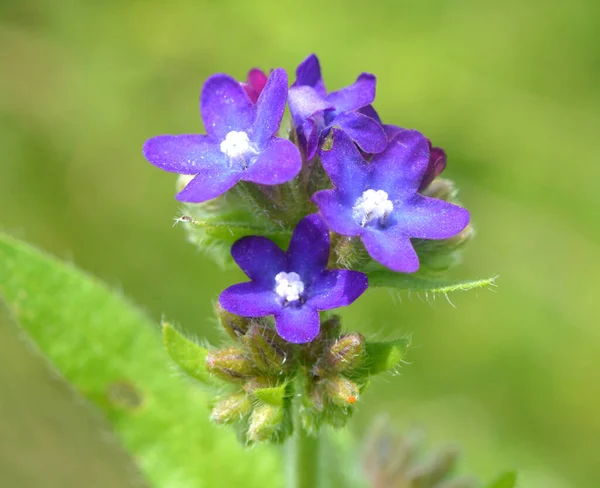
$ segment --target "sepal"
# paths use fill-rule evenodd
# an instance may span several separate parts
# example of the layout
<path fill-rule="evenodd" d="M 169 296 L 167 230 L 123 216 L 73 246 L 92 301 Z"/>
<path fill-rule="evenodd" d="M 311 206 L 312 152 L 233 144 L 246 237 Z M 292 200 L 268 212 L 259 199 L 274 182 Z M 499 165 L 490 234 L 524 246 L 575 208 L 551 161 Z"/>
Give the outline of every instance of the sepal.
<path fill-rule="evenodd" d="M 206 368 L 206 359 L 208 352 L 207 348 L 200 345 L 186 338 L 169 324 L 164 322 L 162 325 L 162 337 L 164 345 L 171 359 L 186 373 L 196 379 L 205 384 L 214 384 Z"/>

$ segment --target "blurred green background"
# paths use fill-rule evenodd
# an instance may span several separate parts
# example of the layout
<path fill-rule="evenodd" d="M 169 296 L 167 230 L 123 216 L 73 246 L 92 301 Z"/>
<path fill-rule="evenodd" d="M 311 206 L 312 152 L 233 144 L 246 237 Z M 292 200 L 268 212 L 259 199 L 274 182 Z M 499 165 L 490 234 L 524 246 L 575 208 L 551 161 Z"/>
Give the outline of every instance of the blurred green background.
<path fill-rule="evenodd" d="M 435 299 L 374 291 L 346 312 L 346 327 L 385 337 L 412 331 L 416 345 L 400 375 L 379 382 L 363 397 L 353 428 L 360 437 L 376 412 L 388 412 L 400 426 L 418 425 L 426 429 L 432 442 L 454 442 L 463 447 L 463 470 L 488 479 L 505 467 L 521 471 L 521 486 L 535 488 L 598 487 L 598 439 L 600 435 L 600 302 L 599 149 L 595 142 L 600 128 L 600 4 L 593 0 L 516 1 L 494 2 L 470 0 L 372 1 L 340 0 L 299 2 L 190 0 L 176 2 L 107 0 L 103 2 L 31 0 L 0 2 L 0 227 L 90 271 L 135 299 L 157 322 L 164 316 L 201 336 L 216 338 L 210 317 L 211 304 L 221 289 L 239 278 L 238 271 L 222 272 L 185 241 L 182 230 L 171 226 L 178 209 L 174 196 L 174 178 L 145 163 L 140 148 L 146 138 L 163 133 L 203 132 L 197 102 L 203 80 L 214 72 L 226 72 L 242 80 L 249 67 L 285 67 L 290 71 L 311 51 L 319 55 L 329 89 L 346 86 L 363 70 L 378 75 L 377 108 L 385 121 L 421 130 L 450 154 L 446 176 L 455 179 L 479 233 L 455 274 L 469 278 L 501 274 L 497 294 L 486 291 L 450 295 L 454 308 L 443 296 Z M 43 480 L 19 478 L 19 458 L 34 464 L 61 453 L 75 465 L 106 460 L 106 480 L 97 486 L 121 486 L 111 479 L 123 464 L 118 447 L 103 445 L 99 427 L 88 427 L 87 415 L 21 342 L 5 337 L 0 342 L 0 433 L 20 417 L 29 435 L 0 436 L 0 486 L 50 486 L 53 467 Z M 30 371 L 15 386 L 14 371 Z"/>

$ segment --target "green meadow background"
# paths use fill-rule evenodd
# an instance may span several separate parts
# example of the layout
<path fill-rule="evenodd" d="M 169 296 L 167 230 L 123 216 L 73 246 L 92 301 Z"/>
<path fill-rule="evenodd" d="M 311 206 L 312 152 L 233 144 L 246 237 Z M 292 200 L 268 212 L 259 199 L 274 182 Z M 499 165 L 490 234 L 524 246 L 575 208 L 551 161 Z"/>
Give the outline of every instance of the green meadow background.
<path fill-rule="evenodd" d="M 197 101 L 202 82 L 212 73 L 225 71 L 241 80 L 250 67 L 285 67 L 292 76 L 296 66 L 308 53 L 317 52 L 330 90 L 350 84 L 361 70 L 378 76 L 377 108 L 385 121 L 420 130 L 449 152 L 447 175 L 456 181 L 478 231 L 455 275 L 483 278 L 498 273 L 498 289 L 435 297 L 372 291 L 344 313 L 346 328 L 385 337 L 411 332 L 416 344 L 400 374 L 378 382 L 363 396 L 352 429 L 359 440 L 377 413 L 388 413 L 400 428 L 424 428 L 432 445 L 454 443 L 462 447 L 461 470 L 487 480 L 506 467 L 520 470 L 522 488 L 597 488 L 600 484 L 600 284 L 600 147 L 600 3 L 593 0 L 421 1 L 380 0 L 230 1 L 220 0 L 146 1 L 0 1 L 0 228 L 90 271 L 135 300 L 158 323 L 163 316 L 202 337 L 216 338 L 210 308 L 221 289 L 241 278 L 238 270 L 223 272 L 185 241 L 182 230 L 171 225 L 179 209 L 174 197 L 174 177 L 147 164 L 140 153 L 145 138 L 164 133 L 203 132 Z M 120 446 L 104 442 L 106 422 L 88 411 L 9 327 L 0 327 L 0 487 L 67 487 L 59 481 L 67 470 L 73 487 L 84 486 L 93 473 L 94 486 L 130 486 L 129 464 Z"/>

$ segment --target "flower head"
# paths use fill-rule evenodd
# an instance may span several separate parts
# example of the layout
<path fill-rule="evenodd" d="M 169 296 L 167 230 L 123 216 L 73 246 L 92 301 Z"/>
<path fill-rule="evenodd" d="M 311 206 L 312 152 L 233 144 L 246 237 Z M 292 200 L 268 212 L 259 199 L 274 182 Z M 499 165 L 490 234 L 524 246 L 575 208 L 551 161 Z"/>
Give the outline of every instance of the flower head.
<path fill-rule="evenodd" d="M 202 90 L 200 108 L 207 134 L 163 135 L 148 139 L 142 151 L 149 162 L 166 171 L 195 176 L 176 197 L 181 202 L 201 202 L 212 199 L 224 193 L 241 180 L 267 185 L 281 184 L 294 178 L 301 169 L 301 158 L 298 150 L 291 141 L 273 136 L 279 128 L 284 112 L 287 95 L 287 73 L 282 69 L 275 69 L 254 104 L 242 85 L 230 76 L 223 74 L 213 75 L 206 81 Z"/>
<path fill-rule="evenodd" d="M 234 244 L 231 251 L 233 258 L 251 281 L 234 285 L 223 291 L 219 298 L 222 308 L 234 314 L 249 317 L 259 317 L 274 315 L 277 332 L 284 339 L 293 343 L 304 343 L 312 341 L 318 334 L 320 326 L 319 311 L 350 305 L 365 291 L 368 285 L 366 274 L 355 271 L 326 269 L 330 248 L 329 231 L 318 214 L 312 214 L 300 221 L 294 231 L 288 250 L 284 252 L 268 238 L 257 236 L 244 237 Z"/>
<path fill-rule="evenodd" d="M 346 132 L 353 141 L 366 153 L 377 153 L 383 151 L 387 144 L 387 138 L 379 122 L 368 115 L 368 108 L 375 98 L 376 77 L 367 73 L 360 74 L 355 83 L 338 91 L 327 93 L 322 77 L 318 58 L 313 53 L 299 65 L 296 71 L 297 78 L 289 91 L 289 103 L 292 117 L 307 159 L 312 159 L 316 153 L 320 139 L 325 136 L 331 127 L 337 127 Z"/>
<path fill-rule="evenodd" d="M 412 130 L 402 130 L 394 137 L 385 151 L 374 156 L 370 163 L 366 161 L 348 136 L 341 131 L 334 130 L 332 149 L 320 151 L 321 161 L 336 188 L 317 192 L 312 199 L 319 207 L 321 214 L 331 230 L 343 235 L 360 237 L 372 258 L 394 271 L 408 273 L 417 271 L 419 267 L 418 257 L 411 243 L 410 238 L 433 239 L 443 239 L 451 237 L 465 228 L 469 221 L 469 212 L 465 209 L 447 202 L 421 195 L 419 190 L 430 161 L 429 145 L 427 139 L 419 132 Z"/>

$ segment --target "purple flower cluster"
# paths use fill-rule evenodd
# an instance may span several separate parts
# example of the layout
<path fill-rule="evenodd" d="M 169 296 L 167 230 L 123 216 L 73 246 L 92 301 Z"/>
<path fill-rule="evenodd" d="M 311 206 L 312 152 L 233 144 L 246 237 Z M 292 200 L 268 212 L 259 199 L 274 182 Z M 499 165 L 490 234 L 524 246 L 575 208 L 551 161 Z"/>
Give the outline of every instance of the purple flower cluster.
<path fill-rule="evenodd" d="M 460 232 L 469 222 L 469 211 L 448 202 L 424 196 L 421 192 L 446 168 L 446 155 L 419 132 L 383 124 L 372 104 L 375 98 L 376 77 L 362 72 L 352 85 L 336 91 L 327 92 L 317 56 L 311 55 L 298 66 L 294 83 L 288 88 L 288 76 L 282 68 L 274 69 L 269 76 L 257 69 L 252 69 L 243 83 L 225 74 L 218 74 L 209 78 L 202 89 L 200 109 L 207 134 L 161 135 L 145 142 L 143 153 L 149 162 L 165 171 L 194 176 L 176 198 L 183 202 L 200 203 L 220 196 L 242 181 L 260 185 L 278 185 L 294 180 L 304 169 L 320 163 L 330 180 L 328 188 L 306 196 L 318 207 L 319 213 L 307 216 L 296 226 L 288 250 L 284 252 L 267 238 L 259 236 L 243 237 L 232 246 L 232 256 L 251 281 L 232 286 L 221 294 L 220 303 L 229 312 L 243 316 L 258 317 L 273 315 L 279 335 L 292 343 L 309 342 L 319 333 L 319 311 L 349 305 L 367 289 L 367 276 L 357 271 L 327 269 L 330 249 L 329 231 L 361 239 L 368 253 L 374 260 L 396 272 L 411 273 L 419 269 L 419 260 L 410 239 L 446 239 Z M 280 128 L 287 102 L 290 108 L 297 144 L 276 135 Z"/>

